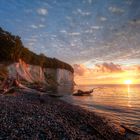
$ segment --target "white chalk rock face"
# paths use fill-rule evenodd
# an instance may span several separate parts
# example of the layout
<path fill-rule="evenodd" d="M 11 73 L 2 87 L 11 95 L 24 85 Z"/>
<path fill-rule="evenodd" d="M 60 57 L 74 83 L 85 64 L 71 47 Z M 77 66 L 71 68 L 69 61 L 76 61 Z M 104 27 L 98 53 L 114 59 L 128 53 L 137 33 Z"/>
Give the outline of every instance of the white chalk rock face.
<path fill-rule="evenodd" d="M 36 82 L 41 82 L 45 84 L 46 83 L 46 79 L 45 75 L 52 75 L 54 79 L 59 85 L 67 85 L 72 86 L 74 82 L 73 83 L 74 76 L 73 78 L 73 73 L 67 70 L 63 69 L 54 69 L 46 68 L 44 69 L 39 66 L 26 64 L 25 62 L 20 60 L 19 63 L 15 63 L 10 65 L 7 67 L 9 74 L 10 77 L 18 78 L 16 77 L 18 76 L 27 81 L 31 83 Z"/>
<path fill-rule="evenodd" d="M 73 73 L 67 70 L 63 69 L 57 69 L 57 75 L 56 73 L 57 78 L 56 76 L 57 80 L 57 83 L 60 85 L 71 85 L 72 87 L 73 83 L 74 85 L 73 78 L 74 80 Z"/>
<path fill-rule="evenodd" d="M 19 76 L 23 79 L 31 83 L 35 82 L 39 82 L 46 83 L 44 73 L 42 68 L 38 66 L 32 65 L 27 64 L 22 61 L 18 62 L 20 63 L 15 63 L 10 65 L 7 67 L 9 74 L 10 77 L 14 77 L 15 79 L 18 75 Z"/>

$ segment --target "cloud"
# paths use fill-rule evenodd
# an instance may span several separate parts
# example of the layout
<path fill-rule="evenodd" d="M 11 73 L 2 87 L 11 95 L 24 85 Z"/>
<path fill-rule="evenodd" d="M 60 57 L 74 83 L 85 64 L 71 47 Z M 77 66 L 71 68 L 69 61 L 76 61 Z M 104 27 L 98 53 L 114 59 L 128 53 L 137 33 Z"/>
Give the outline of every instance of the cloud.
<path fill-rule="evenodd" d="M 132 66 L 131 68 L 129 67 L 127 67 L 128 70 L 132 70 L 136 72 L 140 73 L 140 65 L 136 65 Z"/>
<path fill-rule="evenodd" d="M 125 3 L 129 5 L 131 5 L 133 1 L 127 0 L 129 1 L 126 0 Z"/>
<path fill-rule="evenodd" d="M 93 1 L 92 0 L 88 0 L 88 3 L 91 4 L 92 4 Z"/>
<path fill-rule="evenodd" d="M 82 3 L 85 4 L 86 4 L 86 3 L 91 5 L 93 2 L 93 0 L 83 0 Z"/>
<path fill-rule="evenodd" d="M 137 66 L 136 68 L 136 72 L 138 72 L 140 76 L 140 66 Z"/>
<path fill-rule="evenodd" d="M 100 21 L 106 21 L 108 19 L 105 17 L 100 17 Z"/>
<path fill-rule="evenodd" d="M 64 17 L 68 20 L 72 20 L 72 18 L 68 16 Z"/>
<path fill-rule="evenodd" d="M 74 64 L 73 66 L 75 74 L 79 76 L 83 76 L 86 72 L 88 70 L 84 65 L 80 64 Z"/>
<path fill-rule="evenodd" d="M 107 73 L 119 73 L 124 71 L 123 68 L 123 66 L 116 64 L 115 64 L 111 62 L 112 63 L 108 63 L 96 64 L 95 66 L 91 68 L 87 68 L 85 65 L 81 64 L 74 64 L 73 67 L 76 75 L 78 76 L 93 75 L 98 73 L 102 74 Z"/>
<path fill-rule="evenodd" d="M 44 24 L 40 24 L 39 23 L 38 27 L 42 28 L 46 26 Z"/>
<path fill-rule="evenodd" d="M 28 41 L 29 42 L 36 42 L 37 40 L 38 39 L 33 37 L 31 38 L 25 38 L 24 40 Z"/>
<path fill-rule="evenodd" d="M 32 28 L 37 29 L 39 27 L 33 24 L 29 26 Z"/>
<path fill-rule="evenodd" d="M 102 29 L 104 27 L 100 26 L 91 26 L 91 29 L 96 30 Z"/>
<path fill-rule="evenodd" d="M 40 15 L 44 16 L 48 14 L 48 12 L 46 8 L 39 8 L 38 10 L 37 8 L 37 13 Z"/>
<path fill-rule="evenodd" d="M 93 33 L 93 30 L 92 29 L 88 29 L 88 30 L 83 31 L 86 33 Z"/>
<path fill-rule="evenodd" d="M 91 34 L 95 32 L 95 30 L 98 30 L 103 29 L 103 26 L 91 26 L 90 28 L 85 30 L 84 33 L 91 33 Z M 92 41 L 93 41 L 93 40 L 92 39 Z"/>
<path fill-rule="evenodd" d="M 124 10 L 120 8 L 111 6 L 108 8 L 109 11 L 113 13 L 120 14 L 124 13 Z"/>
<path fill-rule="evenodd" d="M 140 19 L 134 19 L 128 22 L 131 24 L 132 25 L 140 25 Z"/>
<path fill-rule="evenodd" d="M 68 32 L 65 30 L 61 30 L 58 32 L 71 36 L 77 36 L 81 34 L 80 32 Z"/>
<path fill-rule="evenodd" d="M 35 29 L 46 27 L 44 26 L 46 25 L 42 24 L 37 25 L 33 24 L 29 26 L 32 28 Z"/>
<path fill-rule="evenodd" d="M 60 33 L 67 33 L 67 31 L 65 30 L 60 30 Z"/>
<path fill-rule="evenodd" d="M 26 44 L 28 45 L 26 46 L 30 47 L 34 45 L 36 43 L 32 42 L 30 42 Z"/>
<path fill-rule="evenodd" d="M 71 32 L 69 33 L 68 34 L 68 35 L 75 36 L 80 35 L 80 33 L 78 32 Z"/>
<path fill-rule="evenodd" d="M 84 11 L 80 9 L 76 9 L 78 10 L 73 12 L 76 14 L 78 14 L 82 16 L 87 16 L 91 15 L 91 13 L 87 11 Z"/>
<path fill-rule="evenodd" d="M 122 65 L 115 64 L 111 62 L 112 63 L 110 63 L 96 64 L 95 67 L 97 71 L 104 72 L 122 72 L 123 70 L 121 66 Z"/>

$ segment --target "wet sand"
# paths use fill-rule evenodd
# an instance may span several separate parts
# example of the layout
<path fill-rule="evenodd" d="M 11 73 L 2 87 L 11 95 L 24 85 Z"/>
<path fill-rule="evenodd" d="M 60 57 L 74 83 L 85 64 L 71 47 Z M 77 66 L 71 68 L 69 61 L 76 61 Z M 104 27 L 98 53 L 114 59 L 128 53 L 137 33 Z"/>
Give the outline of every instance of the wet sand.
<path fill-rule="evenodd" d="M 97 115 L 93 112 L 90 112 L 81 108 L 77 106 L 71 105 L 57 98 L 53 98 L 46 95 L 40 95 L 32 93 L 28 93 L 26 92 L 22 93 L 17 92 L 12 95 L 0 95 L 0 140 L 6 140 L 4 139 L 13 140 L 69 140 L 77 140 L 75 139 L 84 140 L 126 140 L 125 134 L 125 130 L 119 126 L 113 124 L 108 122 L 105 118 Z"/>

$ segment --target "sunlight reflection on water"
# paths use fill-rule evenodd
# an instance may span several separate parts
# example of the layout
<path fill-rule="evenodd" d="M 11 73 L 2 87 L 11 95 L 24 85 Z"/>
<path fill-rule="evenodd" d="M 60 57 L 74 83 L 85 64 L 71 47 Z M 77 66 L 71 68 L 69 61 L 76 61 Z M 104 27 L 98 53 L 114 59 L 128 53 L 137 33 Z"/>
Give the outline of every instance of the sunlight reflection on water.
<path fill-rule="evenodd" d="M 136 131 L 140 133 L 140 85 L 100 85 L 96 86 L 91 85 L 93 86 L 76 86 L 75 89 L 90 90 L 88 89 L 96 88 L 96 90 L 90 95 L 92 96 L 73 96 L 68 95 L 63 97 L 64 100 L 70 103 L 78 105 L 85 108 L 89 110 L 99 112 L 97 113 L 105 115 L 108 117 L 119 123 L 124 124 Z"/>

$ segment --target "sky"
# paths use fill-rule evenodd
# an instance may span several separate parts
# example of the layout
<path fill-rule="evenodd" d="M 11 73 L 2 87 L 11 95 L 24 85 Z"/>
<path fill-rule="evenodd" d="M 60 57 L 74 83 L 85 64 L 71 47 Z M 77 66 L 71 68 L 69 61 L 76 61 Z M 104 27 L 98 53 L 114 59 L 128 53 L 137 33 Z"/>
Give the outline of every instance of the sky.
<path fill-rule="evenodd" d="M 4 29 L 15 35 L 19 35 L 23 42 L 24 46 L 38 54 L 43 53 L 49 57 L 55 57 L 72 65 L 75 71 L 75 79 L 76 83 L 81 84 L 118 84 L 122 83 L 126 79 L 131 79 L 136 84 L 140 83 L 140 0 L 0 0 L 0 26 Z"/>

